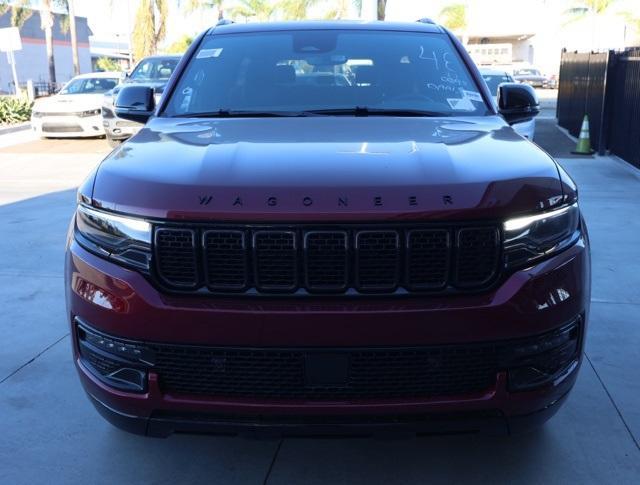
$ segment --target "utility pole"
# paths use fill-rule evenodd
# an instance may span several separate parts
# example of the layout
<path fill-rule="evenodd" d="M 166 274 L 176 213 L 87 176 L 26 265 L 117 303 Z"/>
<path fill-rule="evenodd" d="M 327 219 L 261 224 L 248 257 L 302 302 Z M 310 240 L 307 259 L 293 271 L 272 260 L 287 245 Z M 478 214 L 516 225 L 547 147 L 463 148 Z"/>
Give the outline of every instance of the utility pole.
<path fill-rule="evenodd" d="M 68 11 L 70 26 L 70 31 L 72 54 L 74 73 L 74 77 L 80 74 L 78 50 L 77 37 L 76 24 L 75 11 L 74 0 L 67 0 L 68 7 Z"/>

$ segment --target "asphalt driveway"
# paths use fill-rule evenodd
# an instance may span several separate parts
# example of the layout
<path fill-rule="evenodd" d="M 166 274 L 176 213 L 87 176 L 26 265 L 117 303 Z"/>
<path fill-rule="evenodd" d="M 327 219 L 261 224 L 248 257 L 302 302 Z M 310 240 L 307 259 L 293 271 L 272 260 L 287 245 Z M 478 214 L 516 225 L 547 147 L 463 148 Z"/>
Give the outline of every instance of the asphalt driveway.
<path fill-rule="evenodd" d="M 62 266 L 65 234 L 75 203 L 75 188 L 108 150 L 104 140 L 39 141 L 24 133 L 0 136 L 0 264 L 0 484 L 117 483 L 367 483 L 613 483 L 640 483 L 640 333 L 640 172 L 613 158 L 560 159 L 580 185 L 581 202 L 589 225 L 593 247 L 593 301 L 586 360 L 573 393 L 558 415 L 540 431 L 518 437 L 438 436 L 399 441 L 306 439 L 259 442 L 238 438 L 176 435 L 164 440 L 129 435 L 111 427 L 97 415 L 81 389 L 72 364 L 63 296 Z M 558 145 L 569 141 L 557 135 L 551 121 L 543 120 L 538 142 L 561 157 L 566 149 Z"/>

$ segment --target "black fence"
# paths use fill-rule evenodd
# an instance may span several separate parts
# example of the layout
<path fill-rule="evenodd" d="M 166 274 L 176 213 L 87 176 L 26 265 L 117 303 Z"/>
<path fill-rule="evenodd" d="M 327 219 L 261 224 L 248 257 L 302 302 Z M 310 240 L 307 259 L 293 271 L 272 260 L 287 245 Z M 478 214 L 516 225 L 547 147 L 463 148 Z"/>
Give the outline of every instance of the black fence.
<path fill-rule="evenodd" d="M 57 93 L 61 88 L 62 84 L 58 83 L 44 82 L 33 82 L 34 96 L 36 98 L 40 97 L 47 96 Z M 28 83 L 20 83 L 20 88 L 23 93 L 27 92 L 28 87 Z M 14 83 L 10 81 L 11 91 L 15 90 L 13 89 Z"/>
<path fill-rule="evenodd" d="M 617 51 L 590 53 L 564 52 L 562 56 L 557 109 L 558 123 L 572 134 L 578 137 L 584 115 L 589 114 L 591 143 L 601 155 L 609 151 L 635 165 L 640 167 L 640 47 Z"/>

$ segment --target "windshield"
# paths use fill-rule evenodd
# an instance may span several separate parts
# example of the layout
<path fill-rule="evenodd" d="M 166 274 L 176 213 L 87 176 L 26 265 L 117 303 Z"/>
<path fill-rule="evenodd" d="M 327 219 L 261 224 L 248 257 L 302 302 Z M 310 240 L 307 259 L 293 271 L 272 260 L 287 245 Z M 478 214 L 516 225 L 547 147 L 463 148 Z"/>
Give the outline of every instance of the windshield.
<path fill-rule="evenodd" d="M 149 58 L 141 61 L 136 67 L 129 77 L 130 80 L 141 81 L 167 81 L 170 77 L 178 63 L 178 59 L 172 58 Z"/>
<path fill-rule="evenodd" d="M 497 95 L 498 87 L 501 83 L 512 82 L 512 80 L 509 75 L 503 74 L 504 75 L 496 74 L 481 74 L 488 87 L 492 95 L 495 96 Z"/>
<path fill-rule="evenodd" d="M 60 94 L 97 94 L 104 93 L 114 88 L 118 83 L 118 78 L 77 78 L 70 81 L 60 92 Z"/>
<path fill-rule="evenodd" d="M 476 85 L 454 47 L 445 35 L 403 32 L 312 30 L 302 31 L 214 35 L 207 38 L 182 75 L 164 111 L 165 115 L 176 116 L 262 112 L 301 114 L 317 111 L 327 114 L 348 114 L 358 108 L 358 114 L 382 114 L 393 111 L 400 116 L 404 110 L 432 115 L 485 115 L 488 110 Z"/>

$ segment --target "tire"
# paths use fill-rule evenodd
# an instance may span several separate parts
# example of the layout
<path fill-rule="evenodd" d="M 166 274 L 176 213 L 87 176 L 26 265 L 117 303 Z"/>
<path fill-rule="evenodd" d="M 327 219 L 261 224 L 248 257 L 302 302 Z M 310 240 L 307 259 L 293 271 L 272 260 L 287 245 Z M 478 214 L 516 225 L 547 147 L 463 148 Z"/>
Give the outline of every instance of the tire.
<path fill-rule="evenodd" d="M 120 145 L 122 144 L 123 140 L 119 140 L 115 139 L 112 138 L 107 135 L 106 138 L 108 145 L 112 148 L 116 148 Z"/>

